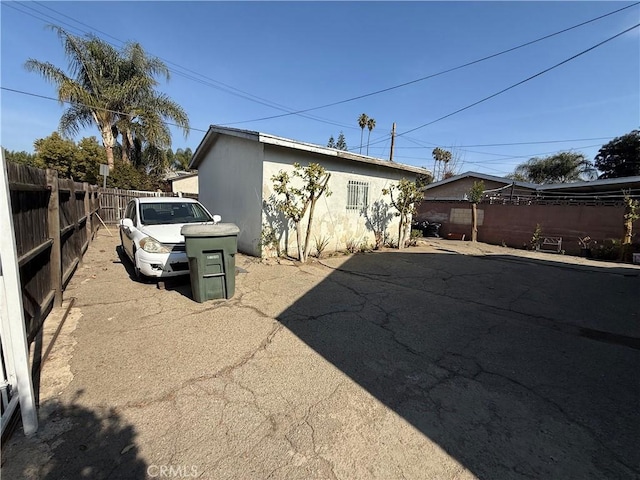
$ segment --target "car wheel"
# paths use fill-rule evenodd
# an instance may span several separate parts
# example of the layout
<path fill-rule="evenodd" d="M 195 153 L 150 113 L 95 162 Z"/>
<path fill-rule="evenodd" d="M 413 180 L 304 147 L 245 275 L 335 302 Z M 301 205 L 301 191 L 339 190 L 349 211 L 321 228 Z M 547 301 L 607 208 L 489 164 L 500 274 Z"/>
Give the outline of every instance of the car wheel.
<path fill-rule="evenodd" d="M 147 283 L 148 280 L 146 276 L 140 272 L 140 270 L 137 265 L 136 253 L 136 249 L 137 248 L 133 247 L 133 259 L 132 263 L 134 268 L 135 276 L 136 280 L 143 283 Z"/>
<path fill-rule="evenodd" d="M 124 257 L 128 258 L 124 245 L 123 239 L 122 232 L 120 232 L 120 244 L 118 247 L 120 254 Z"/>

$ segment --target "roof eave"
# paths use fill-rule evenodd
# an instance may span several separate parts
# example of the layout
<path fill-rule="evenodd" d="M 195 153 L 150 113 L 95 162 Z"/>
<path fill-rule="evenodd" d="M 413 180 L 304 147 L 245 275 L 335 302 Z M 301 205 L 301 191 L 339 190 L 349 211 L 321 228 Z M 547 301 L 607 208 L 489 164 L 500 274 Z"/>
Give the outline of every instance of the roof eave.
<path fill-rule="evenodd" d="M 224 134 L 260 142 L 266 144 L 310 152 L 331 157 L 342 158 L 349 160 L 371 165 L 375 165 L 396 170 L 408 172 L 415 174 L 432 174 L 428 169 L 402 164 L 331 148 L 285 138 L 259 132 L 211 125 L 208 130 L 205 136 L 196 149 L 189 164 L 189 169 L 196 169 L 220 135 Z"/>

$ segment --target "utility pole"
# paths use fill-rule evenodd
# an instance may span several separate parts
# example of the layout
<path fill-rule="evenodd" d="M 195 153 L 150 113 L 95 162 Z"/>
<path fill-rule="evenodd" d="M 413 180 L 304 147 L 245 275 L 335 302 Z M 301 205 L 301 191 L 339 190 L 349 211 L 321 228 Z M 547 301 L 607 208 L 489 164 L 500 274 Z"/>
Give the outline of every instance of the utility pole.
<path fill-rule="evenodd" d="M 389 161 L 393 161 L 394 148 L 395 138 L 396 127 L 396 123 L 394 122 L 392 126 L 391 139 L 390 156 Z"/>

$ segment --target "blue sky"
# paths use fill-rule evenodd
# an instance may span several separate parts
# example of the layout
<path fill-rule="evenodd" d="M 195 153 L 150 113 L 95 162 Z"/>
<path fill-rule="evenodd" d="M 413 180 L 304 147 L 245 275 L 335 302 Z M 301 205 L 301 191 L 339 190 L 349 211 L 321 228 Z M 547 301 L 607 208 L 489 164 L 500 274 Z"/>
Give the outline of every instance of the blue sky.
<path fill-rule="evenodd" d="M 172 79 L 158 87 L 186 109 L 193 129 L 187 138 L 175 131 L 172 148 L 196 148 L 209 124 L 225 124 L 322 145 L 343 130 L 350 150 L 359 151 L 361 132 L 356 119 L 363 112 L 376 119 L 369 149 L 370 155 L 388 159 L 392 122 L 396 122 L 399 134 L 456 111 L 558 63 L 640 22 L 640 5 L 550 39 L 456 71 L 380 94 L 308 113 L 314 119 L 295 115 L 259 121 L 255 120 L 284 112 L 260 102 L 295 111 L 332 103 L 424 77 L 519 45 L 631 4 L 627 2 L 91 2 L 1 2 L 1 87 L 55 98 L 54 87 L 22 66 L 29 57 L 67 66 L 58 37 L 44 26 L 54 22 L 76 35 L 91 32 L 109 42 L 137 41 L 151 54 L 161 57 L 172 70 Z M 495 175 L 507 174 L 530 157 L 571 150 L 581 152 L 592 160 L 601 145 L 640 126 L 640 28 L 636 29 L 564 65 L 477 106 L 397 138 L 394 160 L 431 169 L 433 147 L 452 148 L 458 159 L 458 172 L 472 170 Z M 56 102 L 1 89 L 1 145 L 10 150 L 33 150 L 33 141 L 56 130 L 63 108 Z M 487 146 L 495 143 L 550 142 L 525 145 Z M 83 130 L 78 137 L 98 135 L 97 129 Z"/>

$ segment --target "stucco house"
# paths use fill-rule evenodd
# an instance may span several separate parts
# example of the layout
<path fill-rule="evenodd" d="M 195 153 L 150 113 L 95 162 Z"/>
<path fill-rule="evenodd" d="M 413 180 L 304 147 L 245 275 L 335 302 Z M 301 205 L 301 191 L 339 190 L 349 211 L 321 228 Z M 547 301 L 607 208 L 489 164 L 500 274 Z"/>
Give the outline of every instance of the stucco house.
<path fill-rule="evenodd" d="M 469 171 L 428 185 L 423 188 L 425 200 L 467 200 L 466 195 L 472 187 L 474 183 L 480 181 L 484 182 L 485 191 L 496 196 L 505 196 L 531 195 L 539 185 L 531 183 L 516 181 L 507 178 L 494 176 L 476 172 Z"/>
<path fill-rule="evenodd" d="M 198 183 L 197 172 L 180 172 L 175 176 L 168 179 L 171 183 L 172 191 L 174 193 L 181 193 L 198 194 Z"/>
<path fill-rule="evenodd" d="M 211 125 L 198 147 L 188 167 L 198 170 L 198 184 L 199 200 L 211 211 L 221 215 L 224 222 L 233 222 L 239 226 L 238 248 L 241 252 L 257 256 L 263 255 L 262 241 L 264 233 L 273 230 L 278 239 L 280 249 L 292 253 L 296 250 L 295 232 L 275 206 L 272 176 L 281 171 L 292 172 L 294 163 L 300 163 L 303 167 L 311 163 L 319 163 L 332 175 L 328 187 L 333 194 L 321 198 L 316 207 L 311 238 L 328 240 L 327 251 L 344 249 L 349 242 L 374 244 L 373 222 L 382 222 L 391 238 L 397 238 L 398 219 L 388 197 L 383 196 L 382 190 L 404 178 L 414 181 L 421 175 L 431 173 L 425 169 L 258 132 Z"/>

